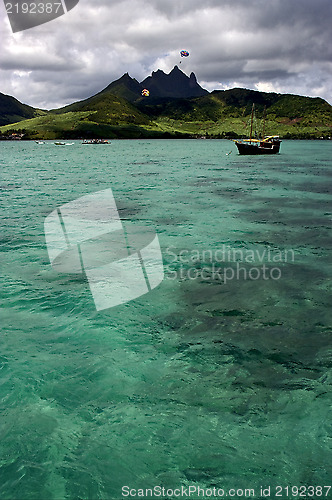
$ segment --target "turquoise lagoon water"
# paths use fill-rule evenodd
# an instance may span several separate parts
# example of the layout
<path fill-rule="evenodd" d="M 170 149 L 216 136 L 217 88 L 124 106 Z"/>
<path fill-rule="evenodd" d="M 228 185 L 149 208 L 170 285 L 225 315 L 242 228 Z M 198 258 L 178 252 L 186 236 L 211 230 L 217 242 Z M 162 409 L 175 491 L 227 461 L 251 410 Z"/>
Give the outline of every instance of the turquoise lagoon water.
<path fill-rule="evenodd" d="M 327 141 L 283 141 L 280 155 L 271 157 L 240 157 L 230 141 L 162 141 L 115 141 L 109 146 L 84 146 L 77 142 L 69 148 L 31 142 L 1 142 L 1 243 L 2 295 L 0 351 L 0 500 L 121 499 L 124 484 L 134 489 L 162 486 L 169 489 L 183 487 L 255 489 L 255 498 L 260 498 L 260 486 L 332 485 L 332 423 L 331 400 L 332 364 L 329 251 L 331 246 L 331 143 Z M 165 278 L 155 290 L 131 302 L 97 313 L 85 277 L 58 273 L 50 267 L 43 231 L 44 219 L 51 211 L 74 198 L 112 187 L 122 219 L 157 230 L 164 258 Z M 291 498 L 284 489 L 280 498 Z M 263 277 L 262 264 L 267 266 Z"/>

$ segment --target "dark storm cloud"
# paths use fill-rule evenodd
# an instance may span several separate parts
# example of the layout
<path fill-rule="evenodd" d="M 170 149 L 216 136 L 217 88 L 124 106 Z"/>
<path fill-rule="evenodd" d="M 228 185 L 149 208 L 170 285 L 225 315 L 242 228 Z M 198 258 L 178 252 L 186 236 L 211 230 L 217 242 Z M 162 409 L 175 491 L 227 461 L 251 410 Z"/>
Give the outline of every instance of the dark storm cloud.
<path fill-rule="evenodd" d="M 45 25 L 13 35 L 2 10 L 3 20 L 0 25 L 2 31 L 3 49 L 0 55 L 0 91 L 13 95 L 30 104 L 43 107 L 53 107 L 84 98 L 100 90 L 127 71 L 139 81 L 158 68 L 168 71 L 179 62 L 179 51 L 186 48 L 192 55 L 179 66 L 187 73 L 195 72 L 199 81 L 209 89 L 242 86 L 264 90 L 322 96 L 331 102 L 332 70 L 332 37 L 331 33 L 332 7 L 331 0 L 195 0 L 88 0 L 80 0 L 78 6 L 68 14 Z"/>

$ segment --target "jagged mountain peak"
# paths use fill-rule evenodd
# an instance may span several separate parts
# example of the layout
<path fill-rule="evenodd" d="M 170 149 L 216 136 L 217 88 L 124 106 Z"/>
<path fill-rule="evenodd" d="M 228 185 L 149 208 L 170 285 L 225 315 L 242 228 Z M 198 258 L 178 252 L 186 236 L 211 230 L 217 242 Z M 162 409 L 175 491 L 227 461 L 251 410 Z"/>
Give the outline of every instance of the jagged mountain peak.
<path fill-rule="evenodd" d="M 163 97 L 180 98 L 199 97 L 209 93 L 198 84 L 195 74 L 192 72 L 189 78 L 176 64 L 169 74 L 164 73 L 161 69 L 151 73 L 153 74 L 140 83 L 149 90 L 151 97 Z"/>
<path fill-rule="evenodd" d="M 119 78 L 118 81 L 123 80 L 135 80 L 131 77 L 130 76 L 128 72 L 127 72 L 123 74 L 122 77 Z"/>
<path fill-rule="evenodd" d="M 131 102 L 134 102 L 141 94 L 142 87 L 140 83 L 135 79 L 130 76 L 128 72 L 127 72 L 118 79 L 109 84 L 105 89 L 104 89 L 99 93 L 106 93 L 108 92 L 118 96 L 126 99 Z"/>
<path fill-rule="evenodd" d="M 124 98 L 132 102 L 142 99 L 142 89 L 147 88 L 150 92 L 150 98 L 182 98 L 199 97 L 209 93 L 198 84 L 195 74 L 192 72 L 189 78 L 176 64 L 173 69 L 167 75 L 163 70 L 158 69 L 140 83 L 136 79 L 131 77 L 128 72 L 124 73 L 120 78 L 114 81 L 99 93 L 109 92 Z"/>

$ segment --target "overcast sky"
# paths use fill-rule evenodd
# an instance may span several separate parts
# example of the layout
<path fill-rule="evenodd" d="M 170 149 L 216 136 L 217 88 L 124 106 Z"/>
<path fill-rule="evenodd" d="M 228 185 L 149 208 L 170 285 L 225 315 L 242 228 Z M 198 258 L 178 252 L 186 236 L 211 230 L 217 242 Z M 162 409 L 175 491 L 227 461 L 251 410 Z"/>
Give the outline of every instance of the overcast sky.
<path fill-rule="evenodd" d="M 238 87 L 322 97 L 332 104 L 332 0 L 80 0 L 77 6 L 65 15 L 44 25 L 14 34 L 11 31 L 4 5 L 0 2 L 0 92 L 14 96 L 24 103 L 47 109 L 64 105 L 93 95 L 126 72 L 140 81 L 158 68 L 168 72 L 181 60 L 179 53 L 182 49 L 190 51 L 190 57 L 184 58 L 179 66 L 188 75 L 193 71 L 201 85 L 208 90 Z"/>

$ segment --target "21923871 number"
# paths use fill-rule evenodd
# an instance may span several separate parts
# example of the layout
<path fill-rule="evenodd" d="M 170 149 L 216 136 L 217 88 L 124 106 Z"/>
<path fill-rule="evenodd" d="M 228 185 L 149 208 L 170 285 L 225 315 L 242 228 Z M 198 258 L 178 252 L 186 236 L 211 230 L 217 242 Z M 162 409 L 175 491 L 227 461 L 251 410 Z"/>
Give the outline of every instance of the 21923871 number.
<path fill-rule="evenodd" d="M 62 2 L 54 3 L 49 2 L 45 3 L 40 2 L 38 3 L 30 2 L 32 3 L 25 2 L 21 4 L 17 3 L 11 3 L 9 2 L 4 5 L 8 14 L 18 13 L 27 14 L 57 14 L 62 5 Z"/>
<path fill-rule="evenodd" d="M 331 486 L 284 486 L 286 487 L 280 486 L 276 486 L 275 491 L 275 497 L 282 497 L 286 494 L 287 496 L 302 497 L 327 497 L 331 489 Z"/>

